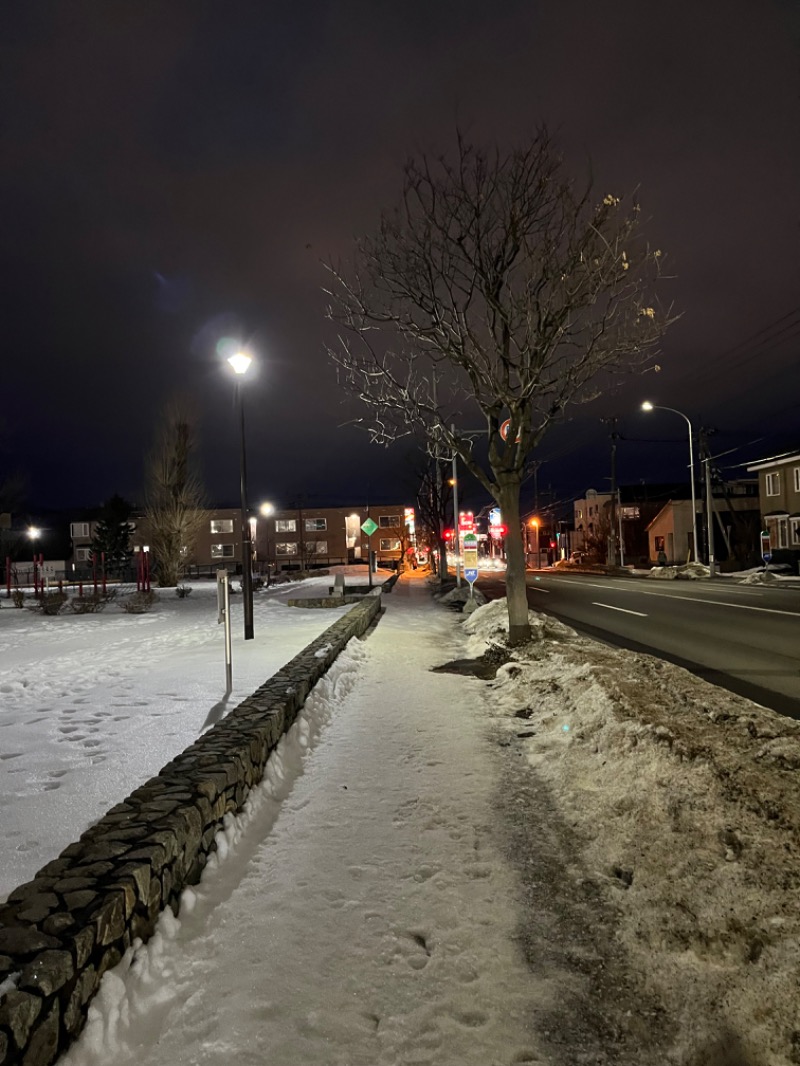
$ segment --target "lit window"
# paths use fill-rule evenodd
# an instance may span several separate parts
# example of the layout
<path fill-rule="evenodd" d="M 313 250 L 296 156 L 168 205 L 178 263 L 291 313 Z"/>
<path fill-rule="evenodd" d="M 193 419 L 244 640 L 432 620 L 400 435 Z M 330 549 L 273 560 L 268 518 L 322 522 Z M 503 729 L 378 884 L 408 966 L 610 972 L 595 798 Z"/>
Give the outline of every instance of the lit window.
<path fill-rule="evenodd" d="M 233 519 L 215 519 L 210 521 L 210 533 L 214 534 L 233 533 Z"/>
<path fill-rule="evenodd" d="M 380 539 L 380 551 L 388 552 L 393 551 L 398 551 L 400 548 L 400 541 L 396 539 Z"/>
<path fill-rule="evenodd" d="M 230 558 L 234 558 L 234 545 L 230 544 L 212 544 L 210 553 L 212 559 Z"/>
<path fill-rule="evenodd" d="M 381 528 L 398 528 L 400 525 L 400 520 L 398 515 L 383 515 L 379 517 L 378 523 Z"/>
<path fill-rule="evenodd" d="M 305 531 L 322 531 L 327 529 L 327 522 L 325 518 L 305 518 Z"/>
<path fill-rule="evenodd" d="M 766 473 L 766 495 L 771 497 L 780 495 L 780 472 Z"/>
<path fill-rule="evenodd" d="M 298 553 L 298 544 L 295 542 L 283 542 L 285 543 L 278 542 L 276 545 L 276 554 L 284 556 L 296 556 Z"/>
<path fill-rule="evenodd" d="M 281 519 L 275 521 L 275 531 L 279 533 L 296 532 L 296 519 Z"/>

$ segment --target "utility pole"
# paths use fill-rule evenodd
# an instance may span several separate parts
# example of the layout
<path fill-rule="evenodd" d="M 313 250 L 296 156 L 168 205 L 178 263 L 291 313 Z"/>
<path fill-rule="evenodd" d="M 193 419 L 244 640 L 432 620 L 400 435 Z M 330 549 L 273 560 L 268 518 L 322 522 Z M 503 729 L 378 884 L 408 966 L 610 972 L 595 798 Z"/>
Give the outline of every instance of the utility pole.
<path fill-rule="evenodd" d="M 710 577 L 714 577 L 716 573 L 716 567 L 714 533 L 714 519 L 713 496 L 711 468 L 711 455 L 708 443 L 708 436 L 715 431 L 704 427 L 699 430 L 698 439 L 701 461 L 704 465 L 705 497 L 706 502 L 705 506 L 707 559 Z"/>
<path fill-rule="evenodd" d="M 457 588 L 461 588 L 461 558 L 460 553 L 461 549 L 459 521 L 457 455 L 454 448 L 452 454 L 453 507 L 454 513 L 454 530 L 453 534 L 456 550 L 456 584 Z M 455 424 L 451 422 L 451 434 L 455 436 Z"/>
<path fill-rule="evenodd" d="M 616 444 L 618 437 L 617 428 L 618 416 L 612 416 L 601 421 L 610 426 L 611 456 L 611 503 L 610 526 L 608 540 L 607 563 L 614 568 L 617 564 L 616 534 L 617 516 L 617 489 Z"/>
<path fill-rule="evenodd" d="M 538 471 L 543 461 L 533 460 L 532 465 L 534 484 L 534 514 L 536 522 L 536 569 L 541 568 L 540 549 L 541 521 L 539 510 Z"/>

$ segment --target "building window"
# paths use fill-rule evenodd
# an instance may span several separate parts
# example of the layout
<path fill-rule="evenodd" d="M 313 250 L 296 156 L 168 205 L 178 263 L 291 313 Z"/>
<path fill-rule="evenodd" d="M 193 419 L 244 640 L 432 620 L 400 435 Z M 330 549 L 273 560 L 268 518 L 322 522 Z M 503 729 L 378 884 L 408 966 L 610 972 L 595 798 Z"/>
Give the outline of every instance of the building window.
<path fill-rule="evenodd" d="M 211 544 L 210 554 L 212 559 L 233 558 L 234 556 L 234 545 L 230 544 Z"/>
<path fill-rule="evenodd" d="M 305 551 L 307 556 L 325 556 L 328 552 L 328 545 L 327 541 L 311 541 L 305 543 Z"/>
<path fill-rule="evenodd" d="M 640 511 L 638 505 L 633 505 L 629 506 L 623 506 L 621 509 L 621 517 L 625 520 L 632 520 L 639 519 L 640 515 Z"/>
<path fill-rule="evenodd" d="M 82 538 L 90 536 L 89 523 L 70 523 L 70 532 L 71 538 Z"/>
<path fill-rule="evenodd" d="M 771 550 L 788 548 L 788 523 L 787 518 L 782 517 L 780 518 L 767 518 L 767 525 L 770 536 Z"/>
<path fill-rule="evenodd" d="M 387 539 L 380 539 L 380 551 L 387 552 L 400 550 L 400 541 L 396 539 Z"/>
<path fill-rule="evenodd" d="M 275 521 L 275 529 L 276 533 L 296 532 L 296 519 L 282 519 Z"/>
<path fill-rule="evenodd" d="M 84 562 L 88 560 L 90 556 L 90 548 L 77 548 L 75 551 L 75 555 L 76 561 L 80 562 Z"/>
<path fill-rule="evenodd" d="M 216 534 L 233 533 L 233 519 L 215 519 L 210 521 L 210 534 Z"/>
<path fill-rule="evenodd" d="M 654 536 L 654 549 L 657 554 L 665 551 L 665 536 Z"/>
<path fill-rule="evenodd" d="M 276 555 L 289 556 L 296 556 L 298 553 L 298 544 L 295 542 L 278 542 L 276 545 Z"/>
<path fill-rule="evenodd" d="M 305 518 L 305 532 L 322 531 L 327 530 L 327 520 L 324 518 Z"/>
<path fill-rule="evenodd" d="M 800 546 L 800 517 L 793 517 L 789 519 L 791 543 L 792 547 L 796 547 Z"/>
<path fill-rule="evenodd" d="M 398 515 L 383 515 L 379 517 L 379 526 L 382 528 L 399 528 L 401 524 L 400 519 Z"/>
<path fill-rule="evenodd" d="M 766 473 L 766 495 L 769 497 L 778 496 L 780 493 L 780 472 Z"/>
<path fill-rule="evenodd" d="M 794 489 L 795 493 L 800 493 L 800 466 L 794 467 L 793 471 Z"/>

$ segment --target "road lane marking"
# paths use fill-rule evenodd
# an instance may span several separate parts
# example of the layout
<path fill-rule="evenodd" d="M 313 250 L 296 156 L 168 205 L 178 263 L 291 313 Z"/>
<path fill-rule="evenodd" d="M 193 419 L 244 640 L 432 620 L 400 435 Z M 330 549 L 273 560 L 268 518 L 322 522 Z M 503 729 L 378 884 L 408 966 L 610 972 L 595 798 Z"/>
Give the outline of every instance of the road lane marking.
<path fill-rule="evenodd" d="M 791 617 L 800 618 L 800 612 L 785 611 L 780 609 L 758 607 L 744 604 L 728 603 L 721 601 L 701 601 L 707 603 L 715 603 L 715 605 L 726 606 L 734 608 L 743 609 L 765 613 L 770 613 L 782 615 L 787 615 Z"/>
<path fill-rule="evenodd" d="M 679 590 L 666 589 L 658 592 L 635 588 L 580 581 L 581 586 L 601 588 L 617 592 L 625 592 L 648 596 L 677 599 L 683 602 L 730 607 L 766 613 L 778 614 L 796 618 L 800 618 L 800 612 L 771 608 L 760 607 L 723 601 L 710 600 L 699 598 L 696 594 L 711 590 L 700 589 L 692 590 L 696 595 L 684 594 Z M 601 606 L 609 606 L 602 604 L 597 604 Z M 579 583 L 573 580 L 573 584 Z M 691 592 L 687 588 L 687 593 Z"/>
<path fill-rule="evenodd" d="M 645 613 L 626 609 L 598 602 L 593 602 L 592 605 L 602 607 L 623 613 L 634 615 L 641 617 L 647 617 L 649 616 Z"/>
<path fill-rule="evenodd" d="M 537 586 L 527 586 L 533 591 L 545 593 L 549 593 L 550 590 Z"/>

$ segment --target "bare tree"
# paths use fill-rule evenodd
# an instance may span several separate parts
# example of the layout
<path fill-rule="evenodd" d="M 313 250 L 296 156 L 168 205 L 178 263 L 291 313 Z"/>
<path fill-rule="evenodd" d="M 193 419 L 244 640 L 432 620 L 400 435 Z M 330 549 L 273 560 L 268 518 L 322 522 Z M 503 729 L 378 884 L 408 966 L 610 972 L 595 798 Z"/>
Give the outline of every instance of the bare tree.
<path fill-rule="evenodd" d="M 507 527 L 507 588 L 510 642 L 530 639 L 519 496 L 527 457 L 568 405 L 589 401 L 602 391 L 603 375 L 648 364 L 671 317 L 655 301 L 654 288 L 663 257 L 641 238 L 639 203 L 608 194 L 596 201 L 589 178 L 582 189 L 566 176 L 563 162 L 546 128 L 540 129 L 526 147 L 488 152 L 467 143 L 459 134 L 456 159 L 419 157 L 405 164 L 402 200 L 394 211 L 383 215 L 376 233 L 357 240 L 353 263 L 327 266 L 332 276 L 329 315 L 339 326 L 339 337 L 329 350 L 340 371 L 340 383 L 368 409 L 363 421 L 375 442 L 386 443 L 422 429 L 432 455 L 456 454 L 500 506 Z M 479 434 L 486 434 L 488 471 L 480 460 Z"/>
<path fill-rule="evenodd" d="M 424 469 L 418 471 L 420 483 L 416 498 L 417 506 L 417 514 L 416 531 L 418 544 L 421 538 L 430 545 L 431 554 L 435 555 L 438 577 L 442 580 L 447 577 L 448 570 L 444 532 L 447 522 L 452 492 L 448 471 L 441 462 L 428 456 Z"/>
<path fill-rule="evenodd" d="M 165 411 L 154 449 L 148 460 L 145 506 L 145 516 L 151 551 L 160 586 L 173 587 L 179 584 L 192 557 L 197 536 L 209 520 L 202 483 L 192 464 L 195 433 L 190 413 L 184 403 L 174 401 Z"/>

